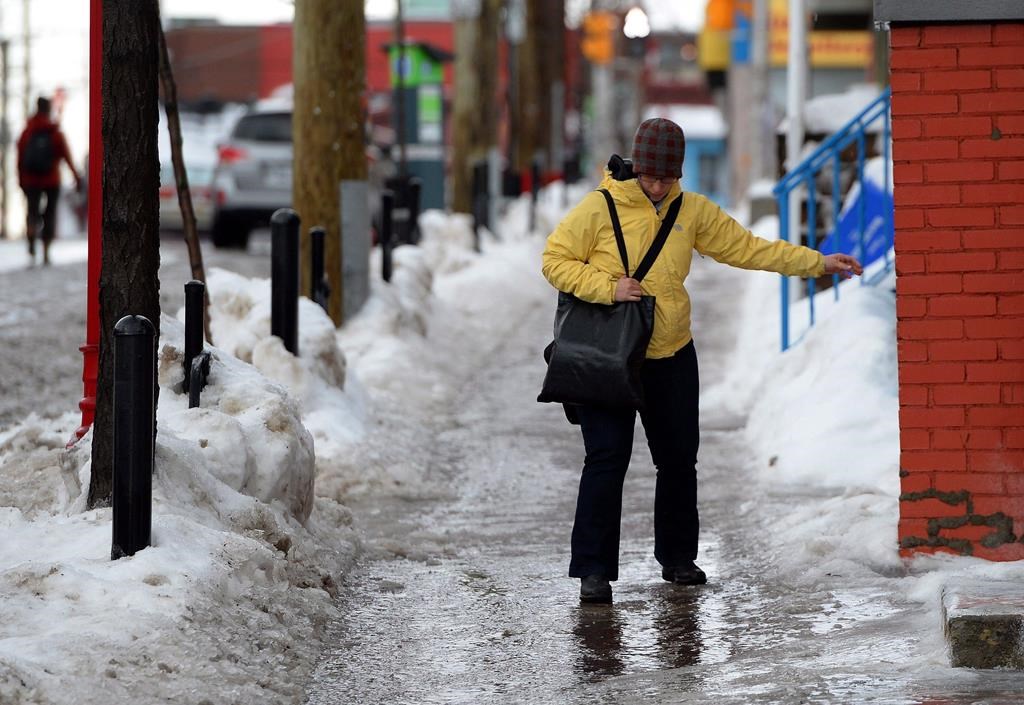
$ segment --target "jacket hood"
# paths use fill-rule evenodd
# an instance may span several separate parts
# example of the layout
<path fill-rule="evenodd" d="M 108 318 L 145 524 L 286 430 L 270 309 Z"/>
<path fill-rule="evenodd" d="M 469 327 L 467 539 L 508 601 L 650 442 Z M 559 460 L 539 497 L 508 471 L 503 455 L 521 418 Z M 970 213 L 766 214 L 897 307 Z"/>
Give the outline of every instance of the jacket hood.
<path fill-rule="evenodd" d="M 635 178 L 620 181 L 613 178 L 609 170 L 605 170 L 602 180 L 598 188 L 606 188 L 617 202 L 638 206 L 651 202 L 644 192 L 637 179 Z M 670 202 L 681 193 L 681 187 L 678 181 L 667 193 L 664 200 Z"/>

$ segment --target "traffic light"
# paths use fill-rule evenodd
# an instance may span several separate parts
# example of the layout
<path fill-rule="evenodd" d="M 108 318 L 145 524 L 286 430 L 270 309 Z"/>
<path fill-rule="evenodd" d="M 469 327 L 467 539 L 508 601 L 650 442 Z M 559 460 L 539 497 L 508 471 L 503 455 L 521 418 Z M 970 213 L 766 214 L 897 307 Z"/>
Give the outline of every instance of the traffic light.
<path fill-rule="evenodd" d="M 705 16 L 705 29 L 719 31 L 727 31 L 733 29 L 735 20 L 736 3 L 735 0 L 708 0 Z"/>
<path fill-rule="evenodd" d="M 615 13 L 604 11 L 595 11 L 587 14 L 583 21 L 583 36 L 581 42 L 581 50 L 585 58 L 596 64 L 610 64 L 615 57 L 616 32 L 618 28 L 618 21 Z"/>

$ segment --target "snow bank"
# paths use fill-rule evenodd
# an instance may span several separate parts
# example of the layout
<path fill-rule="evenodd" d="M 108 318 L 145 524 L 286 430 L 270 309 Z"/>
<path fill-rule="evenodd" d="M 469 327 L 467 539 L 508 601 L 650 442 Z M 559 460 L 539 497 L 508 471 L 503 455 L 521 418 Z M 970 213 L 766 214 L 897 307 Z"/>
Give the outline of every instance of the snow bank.
<path fill-rule="evenodd" d="M 786 581 L 815 583 L 838 575 L 850 580 L 901 580 L 895 588 L 908 599 L 927 604 L 937 634 L 941 627 L 941 586 L 965 578 L 1020 580 L 1024 574 L 1024 562 L 994 563 L 951 555 L 919 556 L 905 562 L 898 555 L 899 439 L 894 274 L 869 287 L 854 279 L 841 283 L 838 303 L 832 289 L 816 294 L 816 325 L 808 329 L 809 307 L 806 297 L 789 307 L 792 330 L 807 331 L 786 353 L 779 354 L 779 275 L 750 271 L 744 275 L 737 343 L 726 369 L 730 372 L 720 384 L 702 393 L 702 409 L 748 419 L 744 435 L 752 451 L 765 492 L 787 497 L 791 511 L 773 527 L 771 564 Z M 778 237 L 778 218 L 768 217 L 755 224 L 751 230 L 766 238 Z"/>
<path fill-rule="evenodd" d="M 745 435 L 767 487 L 793 497 L 791 513 L 777 526 L 775 564 L 784 572 L 811 581 L 827 574 L 849 574 L 853 570 L 889 574 L 903 570 L 897 544 L 899 476 L 898 411 L 895 347 L 895 298 L 889 286 L 867 287 L 854 280 L 843 283 L 838 304 L 831 289 L 816 296 L 817 324 L 785 354 L 779 354 L 779 276 L 755 271 L 747 275 L 737 344 L 726 380 L 703 395 L 702 407 L 724 409 L 730 415 L 748 417 Z M 791 320 L 798 331 L 807 317 L 808 304 L 805 298 L 791 307 Z M 777 230 L 776 218 L 755 224 L 754 231 L 770 238 Z"/>
<path fill-rule="evenodd" d="M 218 701 L 259 702 L 271 695 L 295 699 L 318 651 L 317 636 L 332 613 L 332 596 L 357 547 L 346 508 L 313 495 L 313 443 L 285 389 L 242 362 L 214 347 L 209 384 L 203 394 L 203 408 L 189 409 L 182 393 L 183 330 L 176 321 L 164 316 L 158 356 L 160 395 L 154 473 L 152 546 L 129 558 L 110 561 L 111 509 L 86 510 L 91 451 L 91 431 L 67 453 L 61 448 L 76 424 L 70 414 L 55 428 L 34 418 L 4 433 L 0 442 L 0 475 L 21 481 L 6 493 L 0 519 L 6 539 L 0 547 L 0 597 L 5 607 L 0 636 L 0 702 L 98 703 L 138 694 L 141 683 L 152 698 L 191 700 L 199 693 Z"/>

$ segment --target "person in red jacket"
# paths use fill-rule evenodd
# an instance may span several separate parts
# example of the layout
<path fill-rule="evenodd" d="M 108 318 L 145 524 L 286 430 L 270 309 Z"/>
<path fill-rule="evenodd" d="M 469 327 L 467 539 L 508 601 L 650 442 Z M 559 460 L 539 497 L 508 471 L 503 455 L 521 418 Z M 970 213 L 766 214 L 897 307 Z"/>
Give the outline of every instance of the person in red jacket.
<path fill-rule="evenodd" d="M 25 194 L 27 202 L 26 234 L 30 258 L 35 262 L 35 243 L 37 235 L 41 235 L 43 264 L 49 265 L 49 247 L 55 235 L 56 225 L 57 205 L 60 193 L 60 163 L 66 162 L 74 177 L 76 188 L 80 185 L 80 177 L 72 161 L 65 138 L 58 126 L 51 118 L 51 100 L 41 96 L 37 102 L 37 111 L 29 120 L 17 143 L 19 184 Z M 42 224 L 41 233 L 39 229 L 40 220 Z"/>

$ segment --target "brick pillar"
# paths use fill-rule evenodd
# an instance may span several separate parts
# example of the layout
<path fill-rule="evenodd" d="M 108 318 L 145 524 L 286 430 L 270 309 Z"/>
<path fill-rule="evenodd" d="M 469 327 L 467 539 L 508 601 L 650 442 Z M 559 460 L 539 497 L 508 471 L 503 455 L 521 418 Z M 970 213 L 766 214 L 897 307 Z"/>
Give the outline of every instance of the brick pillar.
<path fill-rule="evenodd" d="M 1024 559 L 1024 155 L 1024 23 L 894 25 L 891 31 L 891 60 L 901 455 L 900 553 L 947 551 L 999 560 Z"/>

